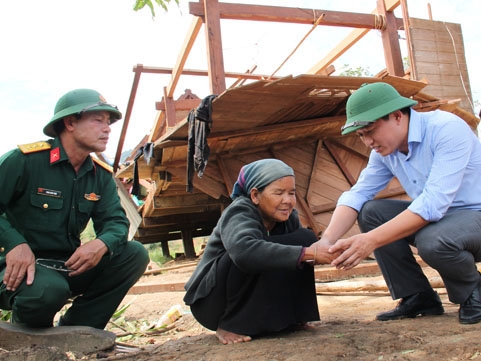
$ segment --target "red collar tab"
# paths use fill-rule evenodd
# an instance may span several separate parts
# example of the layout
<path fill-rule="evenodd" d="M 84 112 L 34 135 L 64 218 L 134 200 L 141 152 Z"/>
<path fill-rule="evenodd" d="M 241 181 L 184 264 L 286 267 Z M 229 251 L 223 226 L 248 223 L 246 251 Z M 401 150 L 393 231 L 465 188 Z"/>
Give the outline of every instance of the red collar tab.
<path fill-rule="evenodd" d="M 60 149 L 58 146 L 50 151 L 50 164 L 54 163 L 60 160 Z"/>

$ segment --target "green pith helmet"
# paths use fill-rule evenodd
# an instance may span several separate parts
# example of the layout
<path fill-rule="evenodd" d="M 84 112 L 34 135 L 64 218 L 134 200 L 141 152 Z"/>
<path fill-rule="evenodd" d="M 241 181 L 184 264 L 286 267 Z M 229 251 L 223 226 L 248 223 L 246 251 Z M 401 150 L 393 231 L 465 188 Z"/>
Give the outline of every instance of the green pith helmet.
<path fill-rule="evenodd" d="M 57 102 L 55 108 L 53 117 L 43 130 L 44 134 L 51 137 L 56 137 L 57 135 L 54 129 L 54 124 L 66 116 L 73 114 L 76 114 L 87 111 L 102 111 L 102 110 L 110 112 L 111 116 L 111 123 L 113 123 L 122 117 L 121 113 L 115 105 L 108 104 L 103 96 L 97 91 L 90 89 L 77 89 L 69 92 L 62 96 Z"/>
<path fill-rule="evenodd" d="M 364 84 L 348 98 L 346 109 L 346 113 L 347 119 L 345 124 L 341 129 L 341 134 L 344 135 L 355 131 L 366 126 L 391 113 L 397 110 L 417 104 L 417 101 L 401 96 L 396 89 L 389 84 L 381 82 Z"/>

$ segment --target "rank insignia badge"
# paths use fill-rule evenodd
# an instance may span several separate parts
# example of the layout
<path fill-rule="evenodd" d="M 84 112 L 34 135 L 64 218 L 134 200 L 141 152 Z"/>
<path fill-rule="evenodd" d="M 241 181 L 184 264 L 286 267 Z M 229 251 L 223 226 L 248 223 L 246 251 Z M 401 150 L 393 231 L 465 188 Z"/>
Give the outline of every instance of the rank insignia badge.
<path fill-rule="evenodd" d="M 100 200 L 100 195 L 98 195 L 94 193 L 89 193 L 91 194 L 84 194 L 84 198 L 87 200 L 92 201 L 96 201 Z"/>

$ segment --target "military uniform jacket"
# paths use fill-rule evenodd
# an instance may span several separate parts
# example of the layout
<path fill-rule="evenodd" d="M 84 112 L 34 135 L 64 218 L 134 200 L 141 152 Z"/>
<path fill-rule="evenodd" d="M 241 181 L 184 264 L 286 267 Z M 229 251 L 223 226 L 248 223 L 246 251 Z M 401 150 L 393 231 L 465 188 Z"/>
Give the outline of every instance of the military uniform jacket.
<path fill-rule="evenodd" d="M 27 242 L 36 256 L 60 259 L 67 259 L 80 245 L 80 234 L 92 218 L 97 238 L 101 239 L 108 247 L 110 256 L 114 256 L 120 252 L 127 239 L 129 223 L 124 210 L 120 203 L 116 185 L 111 172 L 89 156 L 76 174 L 58 138 L 28 145 L 21 149 L 13 150 L 0 157 L 0 264 L 4 263 L 4 257 L 13 247 Z"/>

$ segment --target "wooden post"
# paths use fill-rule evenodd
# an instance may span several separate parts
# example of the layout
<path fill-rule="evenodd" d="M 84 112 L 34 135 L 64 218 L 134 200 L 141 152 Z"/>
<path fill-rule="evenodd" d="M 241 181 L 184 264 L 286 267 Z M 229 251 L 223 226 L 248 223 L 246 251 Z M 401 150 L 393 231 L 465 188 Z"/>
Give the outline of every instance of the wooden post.
<path fill-rule="evenodd" d="M 169 248 L 168 241 L 161 241 L 161 243 L 162 253 L 164 257 L 171 257 Z"/>
<path fill-rule="evenodd" d="M 385 0 L 378 0 L 377 6 L 379 15 L 385 17 L 386 21 L 385 28 L 381 30 L 383 44 L 387 71 L 391 75 L 402 77 L 404 76 L 404 70 L 399 42 L 399 38 L 397 30 L 397 22 L 395 17 L 393 11 L 386 11 Z"/>
<path fill-rule="evenodd" d="M 164 98 L 163 98 L 165 106 L 165 110 L 166 122 L 168 127 L 174 127 L 176 124 L 176 111 L 174 101 L 172 97 L 168 95 L 167 89 L 168 88 L 164 87 Z"/>
<path fill-rule="evenodd" d="M 196 258 L 196 255 L 194 246 L 193 241 L 192 230 L 188 229 L 182 229 L 181 232 L 183 245 L 186 259 L 187 258 Z"/>
<path fill-rule="evenodd" d="M 139 83 L 143 67 L 140 63 L 134 69 L 135 73 L 130 95 L 129 100 L 125 114 L 121 132 L 113 165 L 113 169 L 114 173 L 118 170 L 121 155 L 129 122 Z"/>
<path fill-rule="evenodd" d="M 223 57 L 219 6 L 218 0 L 204 0 L 205 26 L 206 41 L 208 60 L 208 65 L 210 88 L 212 94 L 218 95 L 226 90 L 225 73 Z"/>
<path fill-rule="evenodd" d="M 408 52 L 409 61 L 411 70 L 410 73 L 410 79 L 417 80 L 417 73 L 415 61 L 413 53 L 411 34 L 411 27 L 408 8 L 407 0 L 401 0 L 402 9 L 405 34 Z"/>

